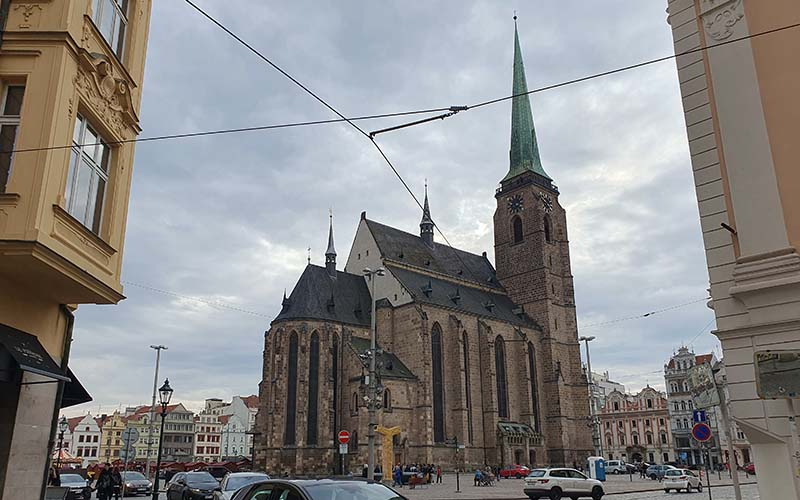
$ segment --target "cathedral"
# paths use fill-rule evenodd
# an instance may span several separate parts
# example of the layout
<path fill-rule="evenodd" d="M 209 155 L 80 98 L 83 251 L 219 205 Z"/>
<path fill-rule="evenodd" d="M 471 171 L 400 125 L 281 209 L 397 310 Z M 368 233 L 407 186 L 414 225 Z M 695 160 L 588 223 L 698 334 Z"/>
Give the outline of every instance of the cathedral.
<path fill-rule="evenodd" d="M 382 427 L 398 427 L 400 432 L 391 438 L 393 463 L 437 463 L 446 468 L 517 464 L 533 466 L 582 464 L 592 452 L 587 381 L 581 366 L 565 209 L 559 204 L 559 190 L 542 167 L 528 95 L 519 39 L 515 28 L 512 113 L 509 168 L 496 191 L 494 222 L 495 260 L 436 242 L 427 192 L 418 235 L 372 220 L 363 212 L 343 271 L 339 270 L 331 225 L 324 267 L 308 264 L 264 336 L 263 371 L 257 420 L 256 464 L 272 473 L 339 473 L 359 470 L 367 461 L 368 413 L 364 399 L 365 362 L 370 346 L 371 310 L 375 300 L 378 374 L 381 392 L 377 421 Z M 347 453 L 340 456 L 336 433 L 346 429 L 351 437 Z M 364 269 L 384 269 L 383 276 L 365 276 Z M 381 436 L 376 436 L 376 456 L 381 457 Z"/>

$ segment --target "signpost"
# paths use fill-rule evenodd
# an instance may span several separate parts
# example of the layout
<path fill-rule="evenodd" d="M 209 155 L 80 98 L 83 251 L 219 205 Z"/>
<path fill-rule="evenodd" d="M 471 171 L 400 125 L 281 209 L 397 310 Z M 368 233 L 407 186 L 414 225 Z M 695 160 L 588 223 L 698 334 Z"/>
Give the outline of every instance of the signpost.
<path fill-rule="evenodd" d="M 345 456 L 348 452 L 348 445 L 350 438 L 349 432 L 345 430 L 340 430 L 337 436 L 337 439 L 339 443 L 339 449 L 341 468 L 342 474 L 345 474 L 344 465 L 344 460 Z"/>
<path fill-rule="evenodd" d="M 130 459 L 135 458 L 135 448 L 130 448 L 139 440 L 139 432 L 133 428 L 126 428 L 122 433 L 121 437 L 125 446 L 124 446 L 123 450 L 120 450 L 120 454 L 124 456 L 124 462 L 123 475 L 127 470 L 128 463 Z M 122 496 L 125 497 L 125 479 L 123 476 L 122 487 Z"/>
<path fill-rule="evenodd" d="M 691 433 L 694 438 L 699 442 L 703 443 L 707 442 L 711 439 L 712 435 L 711 429 L 708 424 L 701 422 L 697 422 L 692 428 Z"/>
<path fill-rule="evenodd" d="M 707 421 L 706 412 L 703 410 L 693 410 L 693 423 L 706 423 Z"/>

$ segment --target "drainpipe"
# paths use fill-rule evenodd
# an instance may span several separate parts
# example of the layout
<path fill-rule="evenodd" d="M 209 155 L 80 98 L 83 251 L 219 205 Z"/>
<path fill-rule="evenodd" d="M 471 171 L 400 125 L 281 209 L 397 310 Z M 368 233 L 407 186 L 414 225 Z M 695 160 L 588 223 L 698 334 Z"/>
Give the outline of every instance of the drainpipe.
<path fill-rule="evenodd" d="M 57 389 L 51 422 L 51 427 L 47 450 L 47 458 L 43 473 L 42 487 L 39 499 L 44 500 L 45 496 L 48 479 L 48 474 L 54 446 L 57 427 L 65 385 L 65 381 L 58 381 Z M 61 312 L 66 319 L 66 325 L 60 366 L 63 373 L 67 373 L 69 356 L 73 333 L 74 319 L 74 315 L 63 303 L 60 307 Z"/>

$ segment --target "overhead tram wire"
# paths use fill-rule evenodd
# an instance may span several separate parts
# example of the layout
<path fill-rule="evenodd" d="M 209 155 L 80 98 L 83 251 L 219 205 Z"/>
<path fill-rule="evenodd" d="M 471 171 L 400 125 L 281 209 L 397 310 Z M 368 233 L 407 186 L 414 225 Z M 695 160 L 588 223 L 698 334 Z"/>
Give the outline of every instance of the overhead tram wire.
<path fill-rule="evenodd" d="M 646 313 L 623 317 L 601 322 L 591 324 L 583 326 L 579 326 L 579 329 L 591 328 L 601 326 L 650 317 L 659 314 L 691 305 L 697 303 L 709 300 L 706 296 L 705 298 L 693 300 L 692 301 L 679 304 L 652 311 Z"/>
<path fill-rule="evenodd" d="M 422 211 L 423 205 L 380 146 L 375 140 L 374 135 L 368 133 L 310 89 L 279 66 L 235 33 L 198 6 L 191 0 L 184 0 L 194 9 L 254 54 L 307 93 L 354 128 L 370 141 L 384 159 L 392 171 Z M 480 282 L 479 278 L 470 268 L 455 249 L 442 231 L 434 222 L 434 226 L 467 272 L 472 276 L 475 281 Z M 450 112 L 440 117 L 445 118 L 466 109 L 462 106 L 451 106 L 445 109 Z"/>
<path fill-rule="evenodd" d="M 169 296 L 193 301 L 216 307 L 256 316 L 273 319 L 273 316 L 241 308 L 227 303 L 204 299 L 199 297 L 189 296 L 151 286 L 125 280 L 120 280 L 123 284 L 132 286 Z"/>

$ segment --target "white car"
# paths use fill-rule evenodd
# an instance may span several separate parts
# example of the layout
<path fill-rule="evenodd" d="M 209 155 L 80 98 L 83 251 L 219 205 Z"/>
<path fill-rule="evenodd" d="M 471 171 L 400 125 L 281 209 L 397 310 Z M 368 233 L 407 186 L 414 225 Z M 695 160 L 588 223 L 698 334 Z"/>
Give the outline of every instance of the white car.
<path fill-rule="evenodd" d="M 252 472 L 239 472 L 226 474 L 220 484 L 220 491 L 215 492 L 214 500 L 230 500 L 237 490 L 250 484 L 270 479 L 268 475 L 264 473 Z"/>
<path fill-rule="evenodd" d="M 588 497 L 594 500 L 600 500 L 604 494 L 603 486 L 600 481 L 589 478 L 577 470 L 569 468 L 551 468 L 547 469 L 535 469 L 524 479 L 525 483 L 523 492 L 531 499 L 548 498 L 552 500 L 559 500 L 563 497 L 573 498 Z"/>
<path fill-rule="evenodd" d="M 605 470 L 607 474 L 628 474 L 628 468 L 625 462 L 620 460 L 608 460 L 605 464 Z"/>
<path fill-rule="evenodd" d="M 672 469 L 666 471 L 663 480 L 663 485 L 665 492 L 669 493 L 673 488 L 677 493 L 684 489 L 688 492 L 695 488 L 698 492 L 702 492 L 702 485 L 701 481 L 691 470 L 685 469 Z"/>

